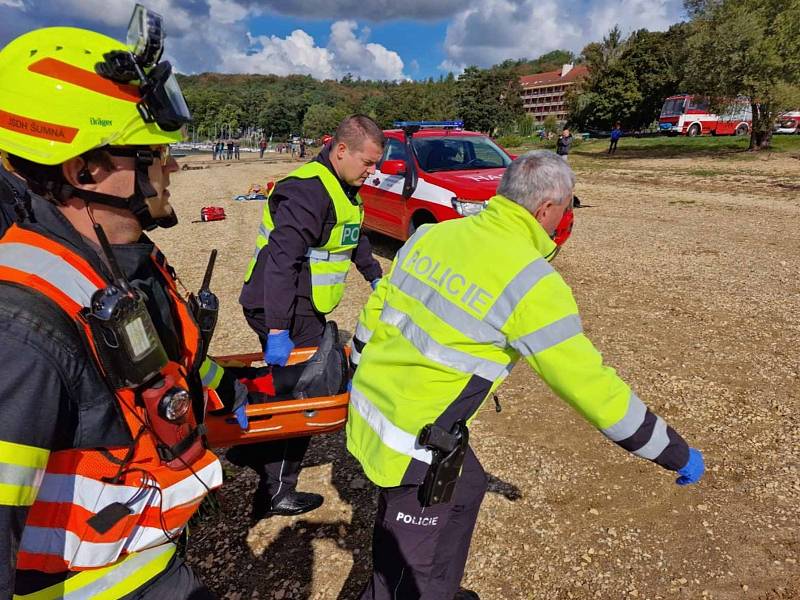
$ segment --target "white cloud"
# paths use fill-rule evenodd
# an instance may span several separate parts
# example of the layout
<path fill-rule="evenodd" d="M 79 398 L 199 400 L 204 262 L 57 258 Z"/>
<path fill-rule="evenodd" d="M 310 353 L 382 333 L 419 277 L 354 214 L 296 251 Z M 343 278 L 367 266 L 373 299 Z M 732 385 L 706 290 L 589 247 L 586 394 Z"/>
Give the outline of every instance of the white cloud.
<path fill-rule="evenodd" d="M 465 0 L 389 0 L 234 0 L 249 7 L 267 10 L 282 14 L 307 18 L 312 15 L 317 19 L 355 19 L 382 22 L 400 19 L 432 21 L 452 17 L 463 9 Z"/>
<path fill-rule="evenodd" d="M 297 29 L 284 39 L 274 36 L 260 36 L 251 38 L 252 43 L 259 48 L 256 52 L 238 51 L 223 54 L 220 70 L 224 72 L 247 73 L 270 73 L 278 75 L 299 74 L 308 74 L 320 79 L 333 79 L 336 74 L 333 68 L 331 54 L 327 49 L 316 46 L 315 40 L 303 30 Z"/>
<path fill-rule="evenodd" d="M 247 7 L 243 6 L 234 0 L 208 0 L 209 6 L 209 16 L 211 20 L 226 24 L 233 24 L 246 18 L 250 12 Z"/>
<path fill-rule="evenodd" d="M 98 23 L 113 27 L 121 32 L 114 37 L 119 37 L 126 29 L 137 0 L 60 0 L 57 5 L 58 13 L 74 18 L 86 20 L 87 24 Z M 182 7 L 176 0 L 145 0 L 144 3 L 148 9 L 160 14 L 164 20 L 164 25 L 168 35 L 172 35 L 189 32 L 196 21 L 192 13 L 193 4 L 186 8 Z M 49 3 L 41 3 L 46 10 L 53 10 L 54 6 Z"/>
<path fill-rule="evenodd" d="M 3 6 L 11 8 L 25 10 L 26 8 L 25 2 L 22 0 L 0 0 L 0 6 Z"/>
<path fill-rule="evenodd" d="M 588 41 L 596 41 L 602 39 L 616 24 L 626 33 L 643 28 L 651 30 L 664 30 L 682 18 L 682 9 L 680 3 L 673 0 L 621 0 L 614 3 L 596 3 L 589 12 L 585 34 Z"/>
<path fill-rule="evenodd" d="M 473 64 L 485 66 L 497 63 L 509 58 L 535 57 L 555 48 L 572 48 L 582 43 L 582 33 L 564 13 L 564 2 L 555 0 L 485 0 L 458 15 L 448 27 L 445 41 L 446 61 L 440 67 L 452 70 L 461 70 L 465 66 Z"/>
<path fill-rule="evenodd" d="M 470 6 L 454 17 L 448 26 L 444 47 L 446 58 L 439 66 L 441 70 L 458 72 L 468 65 L 490 66 L 506 59 L 535 58 L 554 49 L 566 49 L 578 53 L 588 42 L 600 40 L 616 24 L 626 33 L 643 27 L 651 30 L 665 29 L 682 18 L 682 0 L 620 0 L 613 3 L 600 0 L 471 0 Z"/>
<path fill-rule="evenodd" d="M 333 56 L 337 70 L 341 73 L 351 73 L 366 79 L 397 80 L 406 78 L 403 73 L 404 63 L 397 53 L 386 48 L 379 44 L 366 42 L 370 32 L 368 28 L 363 29 L 360 36 L 356 38 L 357 26 L 356 21 L 337 21 L 331 27 L 331 32 L 328 47 Z"/>
<path fill-rule="evenodd" d="M 350 73 L 355 77 L 390 80 L 405 79 L 403 62 L 399 55 L 379 44 L 367 42 L 369 29 L 358 30 L 356 21 L 337 21 L 331 25 L 331 33 L 327 47 L 318 46 L 314 38 L 299 28 L 283 39 L 277 36 L 259 36 L 250 38 L 250 48 L 222 54 L 220 70 L 227 72 L 248 73 L 270 73 L 278 75 L 297 74 L 307 74 L 320 79 L 335 79 Z"/>

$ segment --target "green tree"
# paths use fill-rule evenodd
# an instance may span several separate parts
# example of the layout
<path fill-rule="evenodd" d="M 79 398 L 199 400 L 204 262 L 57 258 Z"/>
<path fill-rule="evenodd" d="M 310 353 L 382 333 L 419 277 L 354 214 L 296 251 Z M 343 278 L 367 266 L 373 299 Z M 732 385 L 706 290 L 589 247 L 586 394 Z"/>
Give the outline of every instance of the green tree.
<path fill-rule="evenodd" d="M 548 115 L 545 119 L 542 124 L 542 128 L 547 132 L 552 133 L 559 133 L 560 130 L 558 121 L 554 115 Z"/>
<path fill-rule="evenodd" d="M 677 92 L 685 59 L 684 42 L 687 34 L 685 25 L 672 26 L 667 32 L 651 32 L 639 29 L 624 40 L 617 26 L 600 42 L 591 43 L 584 48 L 581 56 L 589 70 L 588 76 L 568 94 L 569 121 L 580 128 L 593 128 L 608 129 L 618 120 L 627 128 L 641 128 L 650 125 L 658 116 L 665 98 Z"/>
<path fill-rule="evenodd" d="M 800 0 L 688 0 L 685 5 L 693 17 L 688 44 L 688 57 L 684 82 L 688 91 L 709 96 L 713 106 L 718 108 L 735 96 L 746 96 L 750 100 L 753 116 L 750 143 L 751 151 L 770 147 L 773 125 L 776 117 L 793 99 L 795 87 L 800 81 L 800 24 Z"/>
<path fill-rule="evenodd" d="M 472 65 L 466 69 L 458 79 L 455 89 L 455 110 L 464 121 L 466 127 L 491 134 L 502 128 L 510 125 L 523 114 L 519 80 L 512 70 L 504 67 L 482 70 Z"/>
<path fill-rule="evenodd" d="M 305 114 L 303 122 L 303 129 L 304 135 L 315 138 L 319 138 L 326 134 L 333 134 L 340 122 L 344 119 L 348 112 L 346 107 L 332 107 L 322 104 L 314 104 L 309 107 Z"/>

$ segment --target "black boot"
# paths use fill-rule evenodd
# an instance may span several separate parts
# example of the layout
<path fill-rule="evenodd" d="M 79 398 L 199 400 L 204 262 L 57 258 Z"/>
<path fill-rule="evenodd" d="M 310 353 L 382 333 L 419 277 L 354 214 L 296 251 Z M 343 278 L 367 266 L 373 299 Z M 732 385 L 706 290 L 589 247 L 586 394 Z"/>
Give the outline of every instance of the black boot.
<path fill-rule="evenodd" d="M 278 501 L 273 503 L 266 516 L 276 515 L 287 516 L 299 515 L 313 510 L 321 506 L 324 500 L 322 496 L 316 493 L 300 492 L 295 490 L 291 490 L 281 497 Z"/>
<path fill-rule="evenodd" d="M 453 600 L 480 600 L 479 595 L 473 591 L 462 588 L 454 595 Z"/>
<path fill-rule="evenodd" d="M 256 489 L 253 497 L 251 518 L 254 522 L 262 519 L 268 516 L 271 506 L 271 496 L 269 490 L 267 475 L 262 475 Z"/>
<path fill-rule="evenodd" d="M 338 340 L 338 325 L 330 320 L 325 326 L 320 343 L 316 352 L 304 365 L 304 369 L 293 389 L 293 397 L 298 398 L 309 398 L 335 395 L 341 393 L 346 389 L 348 374 L 348 368 L 343 349 Z"/>

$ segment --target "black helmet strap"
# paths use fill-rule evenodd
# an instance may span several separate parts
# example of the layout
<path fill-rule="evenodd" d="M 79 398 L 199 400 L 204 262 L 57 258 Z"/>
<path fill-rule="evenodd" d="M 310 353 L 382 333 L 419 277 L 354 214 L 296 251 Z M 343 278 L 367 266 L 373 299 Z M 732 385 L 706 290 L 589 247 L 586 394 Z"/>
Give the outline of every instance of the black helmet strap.
<path fill-rule="evenodd" d="M 151 231 L 157 227 L 168 228 L 177 224 L 177 217 L 174 212 L 169 217 L 154 218 L 145 199 L 158 196 L 150 181 L 149 170 L 158 151 L 115 148 L 107 148 L 108 153 L 115 156 L 127 156 L 135 158 L 135 170 L 134 193 L 127 197 L 123 197 L 85 190 L 78 189 L 71 186 L 72 195 L 81 199 L 88 203 L 96 203 L 131 211 L 136 217 L 144 231 Z"/>

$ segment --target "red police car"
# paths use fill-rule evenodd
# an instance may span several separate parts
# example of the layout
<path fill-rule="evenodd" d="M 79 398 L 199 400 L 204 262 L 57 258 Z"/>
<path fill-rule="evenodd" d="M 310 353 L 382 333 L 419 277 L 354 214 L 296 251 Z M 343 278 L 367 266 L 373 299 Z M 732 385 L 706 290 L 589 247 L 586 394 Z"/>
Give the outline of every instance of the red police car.
<path fill-rule="evenodd" d="M 365 208 L 364 226 L 399 240 L 406 240 L 421 224 L 438 222 L 480 213 L 495 192 L 504 171 L 514 157 L 483 134 L 463 130 L 463 121 L 403 121 L 394 123 L 395 129 L 385 130 L 386 146 L 374 174 L 365 181 L 360 192 Z M 560 246 L 569 236 L 572 226 L 571 209 L 559 226 L 556 241 Z"/>

